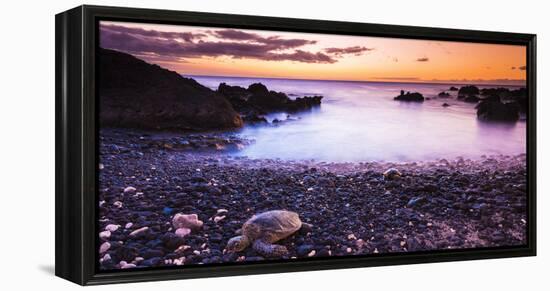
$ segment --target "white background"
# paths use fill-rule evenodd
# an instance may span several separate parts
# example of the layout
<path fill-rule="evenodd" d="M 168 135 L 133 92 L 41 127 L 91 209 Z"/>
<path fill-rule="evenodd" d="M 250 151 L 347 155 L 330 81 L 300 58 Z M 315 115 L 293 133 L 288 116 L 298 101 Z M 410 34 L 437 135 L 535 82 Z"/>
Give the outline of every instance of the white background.
<path fill-rule="evenodd" d="M 545 1 L 472 1 L 468 0 L 454 1 L 397 1 L 297 0 L 247 1 L 231 0 L 123 1 L 112 0 L 108 1 L 89 1 L 85 4 L 93 4 L 273 16 L 471 29 L 534 33 L 538 34 L 538 242 L 538 257 L 338 270 L 175 281 L 104 286 L 93 289 L 176 290 L 371 290 L 539 290 L 550 287 L 549 212 L 549 152 L 550 144 L 547 126 L 550 122 L 548 93 L 549 49 L 550 10 Z M 84 3 L 79 1 L 34 1 L 9 0 L 2 3 L 0 46 L 0 113 L 1 139 L 0 148 L 0 290 L 48 289 L 65 290 L 78 288 L 78 286 L 53 276 L 54 264 L 54 14 Z"/>

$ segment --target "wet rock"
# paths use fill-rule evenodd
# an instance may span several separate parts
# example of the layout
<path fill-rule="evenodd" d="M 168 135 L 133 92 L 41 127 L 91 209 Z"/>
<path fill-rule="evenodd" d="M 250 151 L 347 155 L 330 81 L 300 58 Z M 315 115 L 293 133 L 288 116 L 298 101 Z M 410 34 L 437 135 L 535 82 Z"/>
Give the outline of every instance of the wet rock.
<path fill-rule="evenodd" d="M 507 103 L 505 104 L 499 101 L 483 100 L 477 106 L 477 115 L 478 119 L 486 121 L 495 121 L 514 122 L 519 119 L 519 109 L 517 105 L 512 103 Z"/>
<path fill-rule="evenodd" d="M 479 88 L 475 86 L 471 85 L 469 86 L 465 86 L 461 87 L 458 91 L 458 95 L 459 97 L 463 97 L 473 95 L 479 95 L 480 93 Z"/>
<path fill-rule="evenodd" d="M 425 99 L 423 95 L 417 92 L 412 93 L 408 92 L 405 93 L 402 89 L 400 95 L 397 96 L 393 99 L 397 101 L 416 102 L 423 102 Z"/>

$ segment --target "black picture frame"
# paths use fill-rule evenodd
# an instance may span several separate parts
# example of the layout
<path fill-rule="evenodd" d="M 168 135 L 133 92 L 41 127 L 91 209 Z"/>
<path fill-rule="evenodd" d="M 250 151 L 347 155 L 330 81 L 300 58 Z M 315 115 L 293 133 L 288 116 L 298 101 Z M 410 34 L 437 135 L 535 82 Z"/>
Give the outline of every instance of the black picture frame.
<path fill-rule="evenodd" d="M 390 265 L 527 256 L 536 256 L 536 35 L 526 34 L 419 27 L 283 18 L 127 8 L 83 5 L 56 15 L 56 118 L 56 171 L 55 175 L 56 195 L 56 228 L 55 275 L 82 285 L 238 275 Z M 405 253 L 376 255 L 365 257 L 337 257 L 281 262 L 266 262 L 224 265 L 201 265 L 181 268 L 137 270 L 125 272 L 99 272 L 97 265 L 97 211 L 96 195 L 97 179 L 96 170 L 98 158 L 97 135 L 96 54 L 99 20 L 114 20 L 221 27 L 366 36 L 372 36 L 523 45 L 527 46 L 527 88 L 528 92 L 527 131 L 528 198 L 527 245 L 518 247 L 432 251 L 424 253 Z"/>

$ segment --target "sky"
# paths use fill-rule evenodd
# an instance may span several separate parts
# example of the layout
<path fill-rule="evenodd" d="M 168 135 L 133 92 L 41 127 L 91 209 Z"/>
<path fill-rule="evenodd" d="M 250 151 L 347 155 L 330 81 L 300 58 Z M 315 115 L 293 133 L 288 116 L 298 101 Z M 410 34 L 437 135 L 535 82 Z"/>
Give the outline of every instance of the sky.
<path fill-rule="evenodd" d="M 100 21 L 100 46 L 128 53 L 146 61 L 185 75 L 229 76 L 360 81 L 428 82 L 525 85 L 526 73 L 526 46 L 405 39 L 270 31 L 190 26 Z"/>

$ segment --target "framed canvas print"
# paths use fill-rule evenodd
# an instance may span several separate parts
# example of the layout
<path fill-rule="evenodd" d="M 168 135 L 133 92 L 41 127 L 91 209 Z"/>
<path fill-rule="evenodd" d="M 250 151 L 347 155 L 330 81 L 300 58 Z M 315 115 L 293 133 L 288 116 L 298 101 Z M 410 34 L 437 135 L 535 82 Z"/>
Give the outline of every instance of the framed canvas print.
<path fill-rule="evenodd" d="M 81 6 L 56 15 L 56 275 L 83 285 L 202 277 L 510 257 L 535 255 L 535 35 L 463 30 L 109 7 Z"/>

